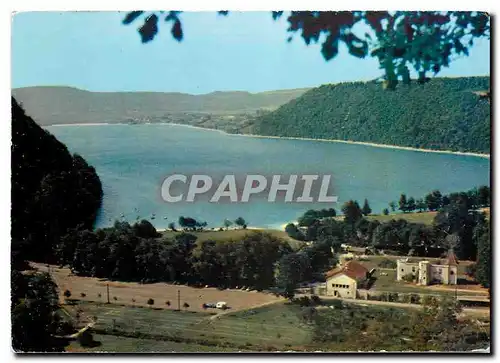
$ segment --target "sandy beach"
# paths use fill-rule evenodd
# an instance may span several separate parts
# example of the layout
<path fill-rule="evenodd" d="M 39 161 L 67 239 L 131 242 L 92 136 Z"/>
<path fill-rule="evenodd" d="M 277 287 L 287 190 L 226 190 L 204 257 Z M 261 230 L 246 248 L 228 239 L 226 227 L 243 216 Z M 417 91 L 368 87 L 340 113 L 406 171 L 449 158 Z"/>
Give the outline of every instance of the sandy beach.
<path fill-rule="evenodd" d="M 245 137 L 275 139 L 296 140 L 341 143 L 374 147 L 383 148 L 431 153 L 453 154 L 456 155 L 480 157 L 490 159 L 490 154 L 444 150 L 425 149 L 402 146 L 367 142 L 331 139 L 311 138 L 301 137 L 292 137 L 270 136 L 250 134 L 236 134 L 228 133 L 222 130 L 206 128 L 197 126 L 175 123 L 148 123 L 148 125 L 163 125 L 180 126 L 189 128 L 222 133 L 227 135 Z M 130 125 L 125 123 L 87 123 L 83 124 L 79 123 L 80 124 L 67 124 L 47 125 L 50 126 L 89 126 L 112 125 Z"/>
<path fill-rule="evenodd" d="M 366 142 L 331 139 L 310 138 L 298 137 L 288 137 L 270 136 L 247 134 L 228 134 L 233 135 L 246 137 L 277 139 L 300 140 L 310 141 L 329 142 L 340 143 L 369 146 L 373 147 L 394 149 L 401 150 L 414 151 L 430 153 L 436 153 L 453 154 L 458 155 L 479 157 L 486 158 L 490 159 L 490 154 L 486 154 L 469 152 L 462 152 L 446 150 L 441 150 L 425 149 L 417 148 L 385 144 L 381 144 Z"/>

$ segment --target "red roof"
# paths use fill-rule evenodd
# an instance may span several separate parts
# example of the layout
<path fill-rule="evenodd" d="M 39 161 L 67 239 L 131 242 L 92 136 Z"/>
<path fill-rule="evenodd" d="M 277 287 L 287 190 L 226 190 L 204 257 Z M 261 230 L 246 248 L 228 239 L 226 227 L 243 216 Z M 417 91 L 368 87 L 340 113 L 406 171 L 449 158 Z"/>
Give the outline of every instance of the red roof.
<path fill-rule="evenodd" d="M 359 263 L 355 261 L 348 261 L 344 266 L 340 268 L 338 267 L 331 270 L 326 273 L 326 277 L 327 279 L 334 276 L 339 274 L 343 274 L 353 279 L 362 278 L 366 277 L 368 270 L 364 266 Z"/>

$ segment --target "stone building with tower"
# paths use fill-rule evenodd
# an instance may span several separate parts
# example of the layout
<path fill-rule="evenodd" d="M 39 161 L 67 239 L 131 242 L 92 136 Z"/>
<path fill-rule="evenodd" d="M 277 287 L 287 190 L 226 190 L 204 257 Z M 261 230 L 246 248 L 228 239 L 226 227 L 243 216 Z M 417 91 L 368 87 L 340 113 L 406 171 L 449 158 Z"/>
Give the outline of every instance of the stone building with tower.
<path fill-rule="evenodd" d="M 451 250 L 445 260 L 432 263 L 429 261 L 424 260 L 417 261 L 413 261 L 409 258 L 397 260 L 397 281 L 402 281 L 406 275 L 413 275 L 419 285 L 443 284 L 448 285 L 457 285 L 458 262 L 454 254 Z"/>

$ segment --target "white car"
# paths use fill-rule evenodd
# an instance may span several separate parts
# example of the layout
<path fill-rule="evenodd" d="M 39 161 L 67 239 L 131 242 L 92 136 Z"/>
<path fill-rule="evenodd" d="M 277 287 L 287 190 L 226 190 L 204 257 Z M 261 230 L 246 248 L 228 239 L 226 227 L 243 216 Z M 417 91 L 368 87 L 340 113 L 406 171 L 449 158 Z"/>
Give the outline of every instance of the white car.
<path fill-rule="evenodd" d="M 216 308 L 219 309 L 223 309 L 227 308 L 227 303 L 225 302 L 217 302 L 216 304 Z"/>

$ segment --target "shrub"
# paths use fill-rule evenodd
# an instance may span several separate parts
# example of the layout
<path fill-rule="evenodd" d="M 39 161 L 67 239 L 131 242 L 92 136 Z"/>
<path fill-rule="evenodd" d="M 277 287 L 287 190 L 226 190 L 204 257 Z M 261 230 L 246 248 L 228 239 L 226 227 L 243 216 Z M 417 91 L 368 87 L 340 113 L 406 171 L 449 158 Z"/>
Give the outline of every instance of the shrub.
<path fill-rule="evenodd" d="M 397 264 L 396 261 L 389 259 L 385 258 L 379 262 L 378 266 L 382 268 L 396 269 L 397 268 Z"/>
<path fill-rule="evenodd" d="M 333 300 L 331 303 L 332 306 L 336 309 L 342 309 L 343 307 L 343 302 L 340 300 Z"/>
<path fill-rule="evenodd" d="M 399 298 L 399 297 L 398 293 L 389 293 L 388 296 L 388 301 L 391 302 L 397 302 Z"/>
<path fill-rule="evenodd" d="M 303 296 L 297 299 L 296 298 L 297 303 L 301 306 L 309 306 L 311 305 L 311 301 L 308 296 Z"/>
<path fill-rule="evenodd" d="M 305 307 L 301 310 L 301 314 L 303 321 L 311 323 L 314 317 L 317 313 L 317 310 L 313 307 Z"/>
<path fill-rule="evenodd" d="M 402 279 L 406 282 L 413 282 L 415 279 L 416 278 L 414 274 L 413 273 L 409 273 L 402 276 Z"/>
<path fill-rule="evenodd" d="M 437 300 L 434 296 L 424 295 L 422 299 L 422 304 L 427 305 L 435 304 L 437 301 Z"/>
<path fill-rule="evenodd" d="M 70 289 L 69 291 L 68 289 L 64 291 L 64 294 L 65 298 L 69 299 L 70 298 L 72 294 L 71 295 Z"/>
<path fill-rule="evenodd" d="M 476 263 L 475 263 L 468 265 L 465 270 L 465 274 L 470 277 L 474 278 L 476 274 L 476 267 L 477 267 Z"/>
<path fill-rule="evenodd" d="M 154 305 L 154 299 L 150 298 L 147 300 L 147 304 L 150 305 Z"/>
<path fill-rule="evenodd" d="M 402 302 L 405 303 L 411 303 L 411 295 L 409 294 L 403 294 L 401 298 Z"/>
<path fill-rule="evenodd" d="M 88 330 L 86 330 L 78 336 L 78 340 L 79 344 L 83 347 L 92 347 L 94 344 L 94 340 L 92 335 L 90 331 Z"/>
<path fill-rule="evenodd" d="M 419 304 L 421 299 L 420 300 L 420 295 L 416 294 L 411 294 L 410 297 L 410 302 L 413 304 Z"/>
<path fill-rule="evenodd" d="M 311 298 L 312 303 L 315 305 L 320 305 L 322 302 L 319 296 L 315 295 L 312 295 Z"/>

